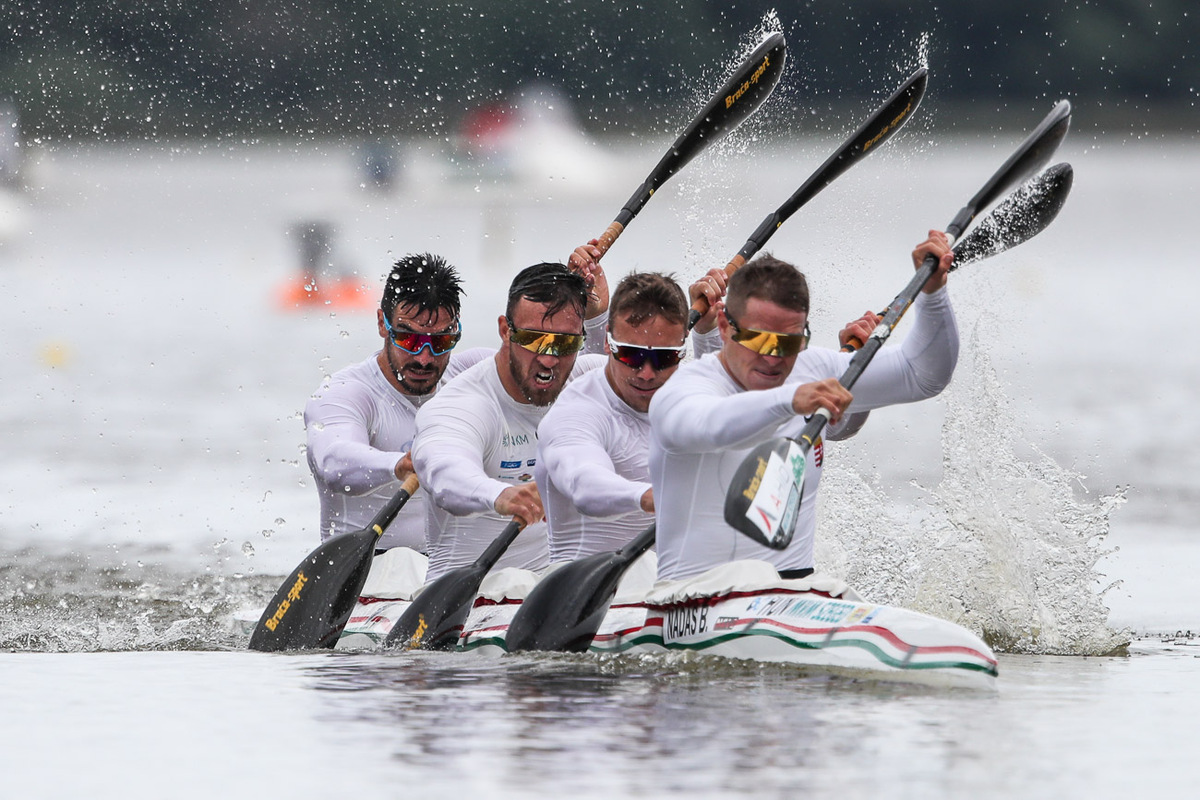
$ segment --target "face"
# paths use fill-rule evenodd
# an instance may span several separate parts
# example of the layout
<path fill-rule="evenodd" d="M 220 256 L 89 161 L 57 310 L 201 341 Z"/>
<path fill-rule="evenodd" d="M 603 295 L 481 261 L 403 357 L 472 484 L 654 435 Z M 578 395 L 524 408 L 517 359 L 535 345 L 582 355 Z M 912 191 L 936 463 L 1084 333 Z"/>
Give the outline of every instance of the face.
<path fill-rule="evenodd" d="M 499 325 L 501 348 L 497 358 L 501 380 L 510 395 L 520 402 L 540 406 L 549 406 L 563 389 L 576 360 L 577 354 L 561 356 L 534 353 L 510 340 L 508 320 L 500 316 Z M 512 315 L 512 325 L 519 329 L 579 335 L 583 333 L 583 318 L 580 310 L 567 305 L 552 315 L 546 315 L 546 306 L 523 298 L 517 302 Z"/>
<path fill-rule="evenodd" d="M 425 346 L 416 354 L 403 350 L 394 343 L 385 326 L 383 310 L 377 310 L 377 320 L 379 332 L 384 341 L 384 347 L 379 358 L 381 369 L 392 385 L 404 394 L 419 396 L 426 395 L 434 391 L 445 370 L 450 358 L 450 352 L 435 356 L 430 347 Z M 428 333 L 447 333 L 457 330 L 458 322 L 448 309 L 440 308 L 435 313 L 421 312 L 415 305 L 397 305 L 391 320 L 392 331 L 398 336 L 405 332 Z"/>
<path fill-rule="evenodd" d="M 612 357 L 611 348 L 606 344 L 606 350 L 610 355 L 605 370 L 606 378 L 616 394 L 629 406 L 637 411 L 646 412 L 653 396 L 657 391 L 678 368 L 678 364 L 656 371 L 649 357 L 636 369 Z M 673 323 L 655 314 L 635 327 L 627 319 L 613 318 L 610 323 L 611 338 L 619 343 L 649 348 L 682 348 L 686 335 L 684 323 Z"/>
<path fill-rule="evenodd" d="M 723 340 L 723 346 L 720 357 L 728 373 L 739 385 L 748 390 L 763 390 L 781 386 L 791 371 L 797 356 L 780 357 L 759 354 L 731 339 L 732 329 L 725 314 L 721 313 L 718 318 L 718 324 Z M 786 334 L 803 334 L 807 320 L 807 313 L 786 308 L 770 301 L 752 297 L 748 299 L 742 312 L 733 314 L 740 327 Z"/>

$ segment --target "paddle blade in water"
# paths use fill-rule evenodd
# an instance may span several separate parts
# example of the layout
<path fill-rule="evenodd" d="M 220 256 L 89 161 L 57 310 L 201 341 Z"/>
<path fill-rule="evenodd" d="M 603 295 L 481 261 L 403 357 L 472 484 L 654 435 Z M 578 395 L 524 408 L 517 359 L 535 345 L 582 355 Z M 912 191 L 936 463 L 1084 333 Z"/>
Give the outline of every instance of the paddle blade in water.
<path fill-rule="evenodd" d="M 615 552 L 601 553 L 563 565 L 542 579 L 525 599 L 509 626 L 505 640 L 508 652 L 524 650 L 575 652 L 587 651 L 607 612 L 621 580 L 631 565 L 654 544 L 655 528 L 651 525 L 624 548 Z"/>
<path fill-rule="evenodd" d="M 384 648 L 449 650 L 455 647 L 479 587 L 487 572 L 473 565 L 447 572 L 421 591 L 393 626 L 384 642 Z"/>
<path fill-rule="evenodd" d="M 785 549 L 790 543 L 794 533 L 802 492 L 806 453 L 799 443 L 787 438 L 778 438 L 760 444 L 743 459 L 730 484 L 726 497 L 724 516 L 728 524 L 761 544 L 774 549 Z"/>
<path fill-rule="evenodd" d="M 370 568 L 373 552 L 379 537 L 371 530 L 361 530 L 332 537 L 314 550 L 286 579 L 267 606 L 250 639 L 249 648 L 258 651 L 270 651 L 329 648 L 335 645 L 353 609 Z"/>
<path fill-rule="evenodd" d="M 365 529 L 332 537 L 314 550 L 280 586 L 257 624 L 249 644 L 250 649 L 264 651 L 327 648 L 334 647 L 352 612 L 370 569 L 375 548 L 380 537 L 419 486 L 417 476 L 409 474 L 396 494 L 385 503 Z"/>
<path fill-rule="evenodd" d="M 993 256 L 1024 243 L 1045 229 L 1056 217 L 1065 203 L 1073 182 L 1073 170 L 1069 164 L 1060 163 L 1031 179 L 985 217 L 954 247 L 955 257 L 953 269 Z"/>

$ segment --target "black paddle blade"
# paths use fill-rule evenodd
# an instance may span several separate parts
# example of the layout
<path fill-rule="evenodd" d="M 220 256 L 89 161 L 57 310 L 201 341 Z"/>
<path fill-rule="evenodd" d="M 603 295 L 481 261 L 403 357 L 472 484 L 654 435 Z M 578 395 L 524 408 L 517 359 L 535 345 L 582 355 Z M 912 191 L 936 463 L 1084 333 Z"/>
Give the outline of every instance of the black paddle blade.
<path fill-rule="evenodd" d="M 249 649 L 259 651 L 272 651 L 329 648 L 334 647 L 354 607 L 369 570 L 378 537 L 374 530 L 362 530 L 333 537 L 320 545 L 288 576 L 267 606 L 250 639 Z"/>
<path fill-rule="evenodd" d="M 1010 157 L 972 199 L 964 210 L 971 210 L 960 226 L 958 217 L 947 229 L 959 235 L 974 216 L 1015 186 L 1041 170 L 1048 163 L 1069 131 L 1071 108 L 1070 102 L 1062 99 L 1027 137 Z"/>
<path fill-rule="evenodd" d="M 757 542 L 773 549 L 785 549 L 793 538 L 802 492 L 806 449 L 792 439 L 778 438 L 757 445 L 741 462 L 727 491 L 723 517 L 728 524 Z"/>
<path fill-rule="evenodd" d="M 715 94 L 678 137 L 641 186 L 636 190 L 617 217 L 617 222 L 623 226 L 637 214 L 657 189 L 710 144 L 730 132 L 748 117 L 766 100 L 780 80 L 786 60 L 786 44 L 782 33 L 772 33 L 743 61 L 727 81 Z"/>
<path fill-rule="evenodd" d="M 510 624 L 506 636 L 506 649 L 510 652 L 525 650 L 571 652 L 587 652 L 609 608 L 621 580 L 631 565 L 654 544 L 655 525 L 651 525 L 624 548 L 615 552 L 598 554 L 563 565 L 540 581 L 525 599 Z"/>
<path fill-rule="evenodd" d="M 278 589 L 257 624 L 249 644 L 250 649 L 264 651 L 327 648 L 334 647 L 352 612 L 369 572 L 378 539 L 419 486 L 417 476 L 409 474 L 397 492 L 378 512 L 366 528 L 331 538 L 316 548 L 291 574 Z"/>
<path fill-rule="evenodd" d="M 955 259 L 952 269 L 993 256 L 1017 246 L 1034 237 L 1052 223 L 1065 203 L 1073 182 L 1073 169 L 1068 163 L 1060 163 L 1048 169 L 1027 182 L 991 212 L 954 247 Z"/>
<path fill-rule="evenodd" d="M 473 564 L 446 573 L 423 590 L 395 623 L 384 642 L 384 648 L 449 650 L 455 647 L 479 587 L 487 571 Z"/>
<path fill-rule="evenodd" d="M 474 563 L 448 572 L 423 589 L 392 628 L 384 642 L 385 648 L 400 647 L 407 649 L 454 649 L 482 581 L 526 525 L 522 520 L 514 518 L 488 546 Z"/>
<path fill-rule="evenodd" d="M 747 260 L 756 253 L 778 226 L 829 184 L 897 133 L 912 116 L 921 102 L 927 86 L 928 70 L 922 67 L 915 71 L 810 177 L 774 214 L 767 218 L 740 253 Z M 749 251 L 752 243 L 758 246 Z"/>

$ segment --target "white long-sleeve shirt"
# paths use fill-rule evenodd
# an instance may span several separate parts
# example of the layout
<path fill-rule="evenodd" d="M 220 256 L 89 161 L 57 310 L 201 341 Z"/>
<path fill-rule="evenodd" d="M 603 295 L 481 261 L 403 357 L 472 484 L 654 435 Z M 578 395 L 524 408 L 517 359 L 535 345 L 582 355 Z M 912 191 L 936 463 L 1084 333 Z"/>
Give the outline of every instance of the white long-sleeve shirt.
<path fill-rule="evenodd" d="M 516 402 L 504 389 L 493 358 L 462 372 L 421 408 L 417 416 L 417 433 L 412 452 L 415 469 L 423 487 L 434 501 L 427 504 L 427 551 L 430 559 L 427 580 L 433 580 L 450 570 L 472 563 L 511 520 L 495 512 L 494 502 L 504 489 L 532 481 L 537 457 L 537 427 L 549 408 Z M 549 565 L 545 522 L 540 522 L 525 528 L 498 562 L 496 566 L 539 570 Z M 579 355 L 570 376 L 574 378 L 604 364 L 604 356 Z"/>
<path fill-rule="evenodd" d="M 394 475 L 395 464 L 412 448 L 417 410 L 431 395 L 416 397 L 404 394 L 390 384 L 378 365 L 378 353 L 329 377 L 306 404 L 304 415 L 307 440 L 307 458 L 320 499 L 322 541 L 333 535 L 364 528 L 401 485 Z M 425 547 L 425 498 L 419 491 L 381 537 L 379 548 L 406 546 L 423 552 Z M 452 353 L 442 383 L 468 367 L 496 353 L 491 348 L 472 348 Z"/>
<path fill-rule="evenodd" d="M 536 476 L 549 528 L 550 561 L 554 564 L 621 548 L 655 519 L 640 508 L 641 497 L 650 487 L 648 462 L 649 416 L 633 409 L 615 394 L 603 369 L 597 369 L 569 383 L 539 426 Z"/>
<path fill-rule="evenodd" d="M 782 571 L 812 567 L 817 495 L 825 451 L 821 437 L 809 452 L 804 475 L 803 494 L 792 544 L 784 550 L 769 549 L 738 532 L 723 521 L 725 494 L 737 467 L 752 447 L 777 436 L 798 436 L 806 421 L 792 411 L 791 403 L 796 385 L 842 375 L 853 354 L 812 347 L 800 354 L 784 385 L 765 391 L 745 391 L 732 379 L 715 353 L 684 365 L 654 396 L 650 408 L 651 433 L 649 463 L 656 504 L 659 579 L 686 578 L 736 559 L 766 560 Z M 882 347 L 855 385 L 850 409 L 856 412 L 928 398 L 940 392 L 949 383 L 958 355 L 958 331 L 946 289 L 919 295 L 914 304 L 915 326 L 899 347 Z"/>

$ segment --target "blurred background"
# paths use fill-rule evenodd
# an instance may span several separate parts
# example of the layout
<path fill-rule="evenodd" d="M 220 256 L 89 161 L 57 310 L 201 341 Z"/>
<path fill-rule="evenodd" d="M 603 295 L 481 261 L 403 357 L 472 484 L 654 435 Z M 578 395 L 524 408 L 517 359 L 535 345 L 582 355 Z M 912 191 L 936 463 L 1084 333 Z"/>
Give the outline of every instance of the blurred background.
<path fill-rule="evenodd" d="M 1087 111 L 1075 126 L 1078 133 L 1099 130 L 1135 135 L 1194 132 L 1200 65 L 1197 54 L 1200 13 L 1189 0 L 1085 0 L 1049 3 L 1037 0 L 976 4 L 912 0 L 857 0 L 851 3 L 691 0 L 645 3 L 620 0 L 507 0 L 503 3 L 450 0 L 202 0 L 198 2 L 114 0 L 11 0 L 0 9 L 0 95 L 17 106 L 25 139 L 38 143 L 129 139 L 358 138 L 369 141 L 449 132 L 480 107 L 510 100 L 531 83 L 548 83 L 573 99 L 588 132 L 614 136 L 673 127 L 686 78 L 720 77 L 713 54 L 728 53 L 776 7 L 794 60 L 805 65 L 800 79 L 784 82 L 791 114 L 776 114 L 773 125 L 802 130 L 821 111 L 874 95 L 867 79 L 881 67 L 908 60 L 914 44 L 926 35 L 932 75 L 930 98 L 947 112 L 938 117 L 940 131 L 963 125 L 1023 126 L 1025 121 L 997 116 L 997 109 L 1024 116 L 1035 98 L 1067 96 Z"/>

